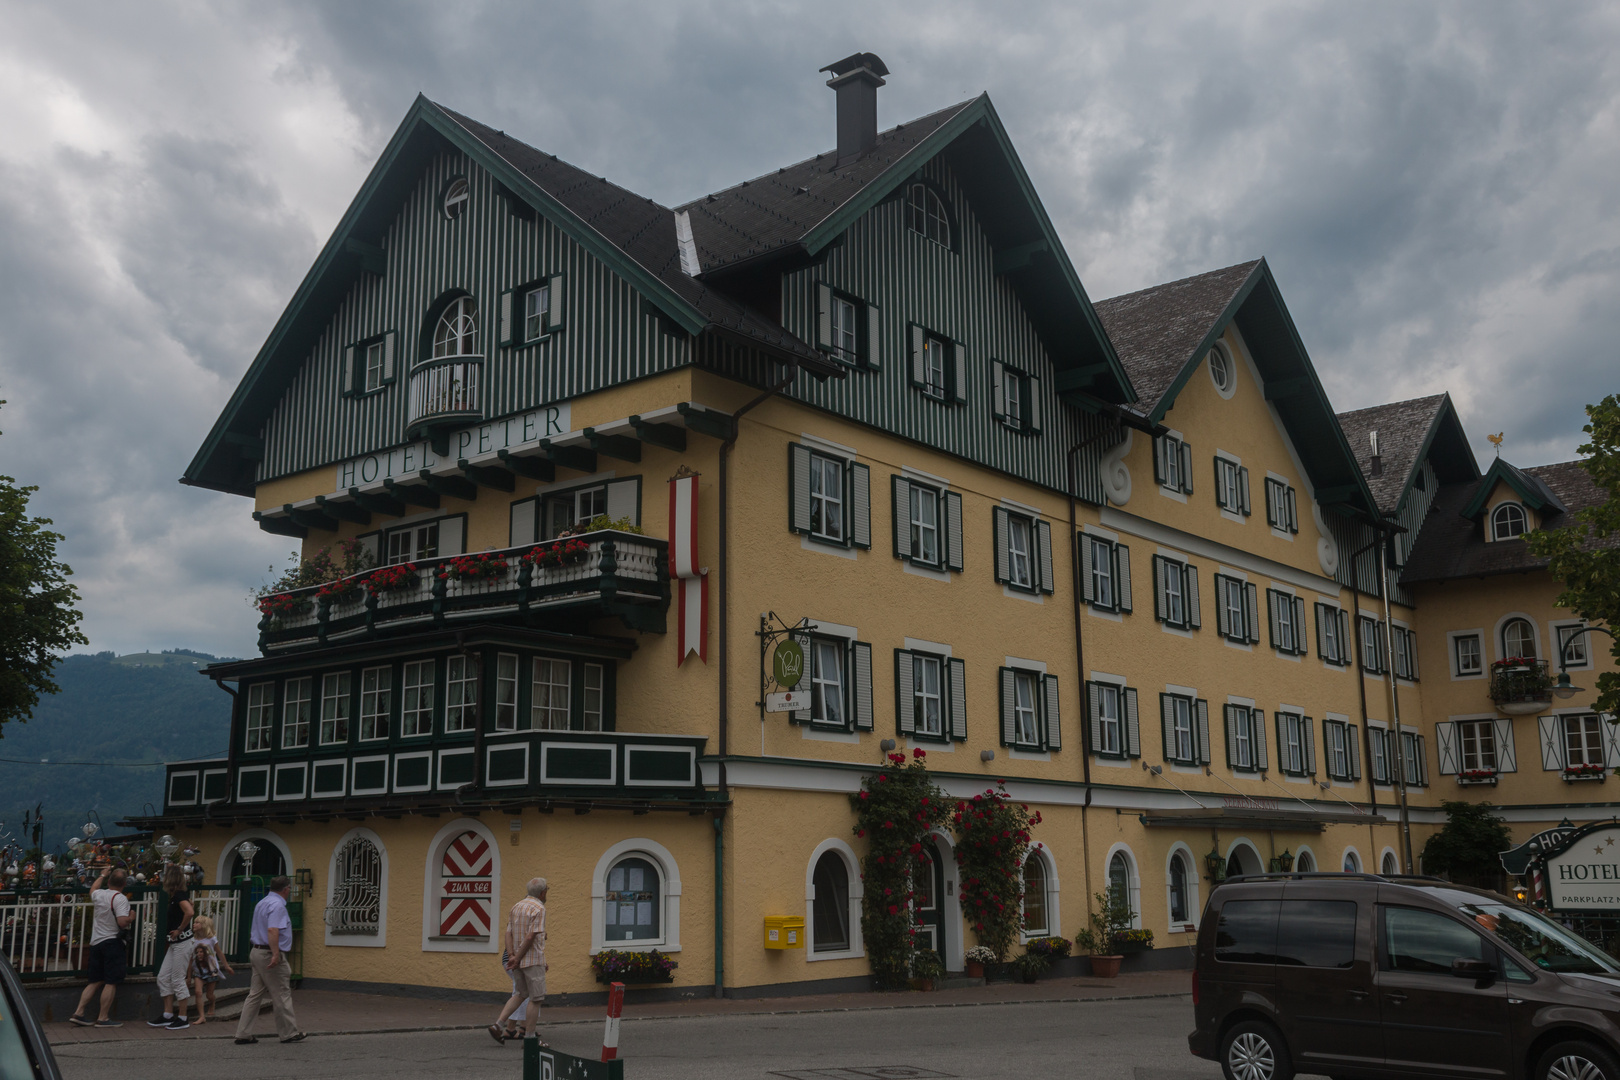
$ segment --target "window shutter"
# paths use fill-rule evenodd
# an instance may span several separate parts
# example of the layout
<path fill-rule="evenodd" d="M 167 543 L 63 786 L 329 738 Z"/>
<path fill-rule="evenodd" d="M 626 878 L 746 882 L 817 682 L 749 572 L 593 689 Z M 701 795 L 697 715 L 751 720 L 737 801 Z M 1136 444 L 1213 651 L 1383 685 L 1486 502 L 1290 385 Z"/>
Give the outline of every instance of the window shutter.
<path fill-rule="evenodd" d="M 1388 772 L 1387 765 L 1389 757 L 1384 730 L 1369 727 L 1367 732 L 1374 756 L 1371 763 L 1371 778 L 1374 783 L 1388 783 Z M 1382 754 L 1376 753 L 1380 749 L 1384 750 Z"/>
<path fill-rule="evenodd" d="M 1509 773 L 1516 772 L 1516 756 L 1514 744 L 1512 723 L 1510 719 L 1499 717 L 1493 721 L 1494 731 L 1493 730 L 1498 772 Z"/>
<path fill-rule="evenodd" d="M 514 310 L 514 290 L 506 290 L 499 293 L 498 306 L 498 342 L 501 347 L 511 347 L 516 341 Z"/>
<path fill-rule="evenodd" d="M 1247 640 L 1252 644 L 1261 642 L 1258 632 L 1257 601 L 1257 587 L 1252 583 L 1246 583 L 1244 592 L 1245 600 L 1245 616 L 1247 635 Z"/>
<path fill-rule="evenodd" d="M 1015 701 L 1014 670 L 1007 667 L 999 667 L 1000 695 L 1001 745 L 1010 747 L 1015 744 Z"/>
<path fill-rule="evenodd" d="M 1093 577 L 1094 565 L 1094 542 L 1083 533 L 1078 535 L 1077 541 L 1080 549 L 1081 575 L 1081 597 L 1084 602 L 1095 603 L 1096 595 Z"/>
<path fill-rule="evenodd" d="M 804 668 L 800 685 L 805 686 L 805 680 L 813 680 L 814 662 L 813 642 L 809 634 L 793 634 L 793 639 L 798 642 L 803 650 L 804 658 Z M 805 724 L 813 723 L 813 704 L 811 708 L 793 711 L 789 715 L 791 722 Z"/>
<path fill-rule="evenodd" d="M 1250 478 L 1248 467 L 1238 466 L 1238 479 L 1239 495 L 1241 502 L 1241 513 L 1246 516 L 1251 515 Z"/>
<path fill-rule="evenodd" d="M 1167 762 L 1173 762 L 1178 760 L 1174 751 L 1175 744 L 1173 726 L 1174 708 L 1171 696 L 1161 692 L 1160 696 L 1161 706 L 1161 731 L 1163 760 Z"/>
<path fill-rule="evenodd" d="M 368 554 L 373 565 L 380 563 L 380 550 L 381 532 L 373 532 L 373 533 L 357 536 L 356 541 L 362 550 Z"/>
<path fill-rule="evenodd" d="M 1044 734 L 1046 748 L 1050 750 L 1061 750 L 1061 718 L 1059 685 L 1057 676 L 1043 675 L 1041 679 L 1043 693 L 1044 717 Z"/>
<path fill-rule="evenodd" d="M 1563 769 L 1564 751 L 1561 728 L 1561 718 L 1553 716 L 1540 716 L 1538 720 L 1543 766 L 1543 770 L 1554 771 Z"/>
<path fill-rule="evenodd" d="M 1101 691 L 1097 683 L 1088 680 L 1085 685 L 1088 724 L 1087 728 L 1088 738 L 1088 749 L 1092 754 L 1100 753 L 1101 747 L 1100 714 L 1100 703 Z"/>
<path fill-rule="evenodd" d="M 1286 775 L 1291 775 L 1286 766 L 1286 750 L 1287 744 L 1285 728 L 1285 714 L 1275 711 L 1273 715 L 1274 728 L 1277 738 L 1279 754 L 1278 763 L 1278 770 Z"/>
<path fill-rule="evenodd" d="M 1164 437 L 1156 437 L 1153 441 L 1153 454 L 1155 482 L 1161 486 L 1165 483 L 1166 471 L 1165 465 L 1168 440 Z"/>
<path fill-rule="evenodd" d="M 1207 699 L 1198 699 L 1195 703 L 1196 735 L 1198 742 L 1198 760 L 1200 764 L 1208 764 L 1212 761 L 1208 704 Z"/>
<path fill-rule="evenodd" d="M 1327 618 L 1331 617 L 1331 609 L 1320 603 L 1316 603 L 1314 607 L 1315 611 L 1317 648 L 1318 656 L 1324 660 L 1329 659 L 1327 646 L 1325 624 Z"/>
<path fill-rule="evenodd" d="M 388 384 L 394 381 L 395 373 L 396 332 L 390 331 L 384 336 L 384 350 L 383 381 Z"/>
<path fill-rule="evenodd" d="M 946 665 L 949 679 L 950 735 L 953 740 L 964 741 L 967 737 L 965 684 L 965 661 L 955 657 L 947 659 Z"/>
<path fill-rule="evenodd" d="M 1140 742 L 1139 697 L 1137 688 L 1125 687 L 1122 693 L 1126 741 L 1126 749 L 1129 757 L 1140 758 L 1141 754 Z"/>
<path fill-rule="evenodd" d="M 1041 381 L 1038 376 L 1030 375 L 1024 381 L 1024 397 L 1027 403 L 1027 430 L 1033 434 L 1038 434 L 1042 428 L 1041 391 Z"/>
<path fill-rule="evenodd" d="M 870 467 L 860 463 L 850 463 L 846 471 L 849 481 L 850 492 L 849 513 L 849 538 L 852 546 L 869 550 L 871 546 L 870 478 Z"/>
<path fill-rule="evenodd" d="M 351 395 L 355 394 L 356 378 L 355 364 L 356 350 L 354 345 L 344 347 L 342 359 L 342 369 L 340 374 L 341 390 L 342 395 Z"/>
<path fill-rule="evenodd" d="M 910 329 L 911 343 L 911 385 L 920 387 L 926 385 L 925 356 L 925 334 L 921 326 L 913 324 Z"/>
<path fill-rule="evenodd" d="M 640 483 L 639 478 L 609 482 L 606 486 L 606 516 L 613 520 L 629 518 L 633 524 L 640 526 Z"/>
<path fill-rule="evenodd" d="M 1295 596 L 1292 601 L 1294 617 L 1295 639 L 1294 651 L 1296 655 L 1304 656 L 1308 654 L 1308 647 L 1305 637 L 1305 603 L 1302 598 Z"/>
<path fill-rule="evenodd" d="M 1413 681 L 1419 681 L 1418 660 L 1416 650 L 1416 636 L 1414 632 L 1406 631 L 1407 653 L 1409 672 L 1409 678 Z"/>
<path fill-rule="evenodd" d="M 1604 732 L 1603 744 L 1605 765 L 1612 767 L 1620 764 L 1620 725 L 1611 724 L 1600 720 L 1599 728 Z"/>
<path fill-rule="evenodd" d="M 1151 558 L 1154 582 L 1154 605 L 1155 619 L 1163 623 L 1166 619 L 1165 601 L 1167 577 L 1169 562 L 1155 553 Z"/>
<path fill-rule="evenodd" d="M 993 511 L 995 554 L 995 580 L 1000 583 L 1007 583 L 1010 579 L 1009 537 L 1010 525 L 1009 511 L 1002 507 L 994 507 Z"/>
<path fill-rule="evenodd" d="M 793 443 L 789 445 L 790 457 L 790 530 L 807 535 L 811 530 L 811 509 L 810 486 L 811 452 L 802 444 Z"/>
<path fill-rule="evenodd" d="M 448 556 L 464 554 L 466 515 L 454 515 L 439 519 L 439 556 Z"/>
<path fill-rule="evenodd" d="M 1359 737 L 1360 733 L 1358 727 L 1352 724 L 1345 725 L 1348 756 L 1350 767 L 1350 780 L 1358 782 L 1362 779 Z"/>
<path fill-rule="evenodd" d="M 1285 493 L 1287 516 L 1287 527 L 1290 532 L 1297 534 L 1299 529 L 1296 494 L 1294 489 L 1290 485 Z"/>
<path fill-rule="evenodd" d="M 853 699 L 852 711 L 855 729 L 869 731 L 874 729 L 873 675 L 872 668 L 872 646 L 867 642 L 855 641 L 851 643 Z"/>
<path fill-rule="evenodd" d="M 957 403 L 965 403 L 967 399 L 966 352 L 965 342 L 953 342 L 951 350 L 953 365 L 952 389 L 954 398 Z"/>
<path fill-rule="evenodd" d="M 1388 639 L 1381 622 L 1374 621 L 1377 650 L 1378 671 L 1382 673 L 1387 671 L 1389 666 L 1388 649 Z"/>
<path fill-rule="evenodd" d="M 1234 768 L 1236 760 L 1236 725 L 1238 721 L 1235 715 L 1238 706 L 1227 704 L 1223 708 L 1226 750 L 1226 764 L 1229 769 Z"/>
<path fill-rule="evenodd" d="M 1249 720 L 1252 743 L 1252 751 L 1255 768 L 1262 771 L 1269 771 L 1270 765 L 1268 757 L 1265 723 L 1265 716 L 1262 710 L 1250 709 Z"/>
<path fill-rule="evenodd" d="M 993 419 L 1000 421 L 1005 419 L 1006 410 L 1005 399 L 1004 372 L 1004 366 L 999 360 L 992 360 L 991 364 L 992 388 L 991 398 Z"/>
<path fill-rule="evenodd" d="M 944 506 L 946 518 L 946 526 L 945 535 L 947 544 L 946 563 L 948 569 L 959 572 L 964 571 L 963 502 L 961 494 L 957 492 L 947 492 L 944 497 Z"/>
<path fill-rule="evenodd" d="M 1274 590 L 1267 588 L 1270 643 L 1273 648 L 1280 648 L 1280 643 L 1278 637 L 1279 605 L 1283 598 L 1283 595 Z"/>
<path fill-rule="evenodd" d="M 1039 587 L 1040 591 L 1046 594 L 1053 594 L 1055 590 L 1051 526 L 1049 522 L 1042 520 L 1036 523 L 1036 537 L 1038 549 L 1038 572 L 1040 576 Z"/>
<path fill-rule="evenodd" d="M 1457 722 L 1439 722 L 1435 726 L 1437 739 L 1438 770 L 1443 775 L 1450 775 L 1459 772 L 1458 752 L 1459 732 Z"/>
<path fill-rule="evenodd" d="M 1182 492 L 1190 495 L 1193 491 L 1192 466 L 1191 462 L 1192 456 L 1190 445 L 1184 442 L 1179 445 L 1182 462 L 1181 474 L 1182 478 Z"/>
<path fill-rule="evenodd" d="M 1216 455 L 1213 459 L 1214 481 L 1214 488 L 1219 508 L 1230 511 L 1237 509 L 1226 502 L 1226 486 L 1222 481 L 1223 459 Z"/>
<path fill-rule="evenodd" d="M 881 314 L 878 305 L 869 303 L 865 305 L 866 351 L 865 363 L 870 368 L 878 370 L 881 366 L 881 340 Z"/>
<path fill-rule="evenodd" d="M 546 323 L 548 330 L 559 330 L 564 326 L 565 298 L 563 275 L 555 275 L 549 278 L 548 306 Z"/>
<path fill-rule="evenodd" d="M 1119 610 L 1130 614 L 1133 610 L 1129 553 L 1128 545 L 1116 544 L 1111 547 L 1114 563 L 1114 571 L 1115 589 Z"/>
<path fill-rule="evenodd" d="M 1419 786 L 1427 787 L 1429 783 L 1426 754 L 1425 736 L 1419 735 L 1414 738 L 1415 755 L 1418 766 Z"/>
<path fill-rule="evenodd" d="M 1340 657 L 1337 662 L 1341 666 L 1348 666 L 1351 662 L 1349 649 L 1350 625 L 1348 613 L 1342 609 L 1338 609 L 1337 614 L 1340 626 Z"/>
<path fill-rule="evenodd" d="M 1226 579 L 1224 575 L 1216 574 L 1214 578 L 1216 588 L 1217 610 L 1217 633 L 1223 637 L 1234 637 L 1234 631 L 1231 625 L 1229 607 L 1225 599 L 1226 589 L 1225 585 Z"/>
<path fill-rule="evenodd" d="M 913 735 L 915 728 L 914 675 L 912 655 L 908 650 L 895 649 L 895 671 L 897 731 L 901 735 Z"/>
<path fill-rule="evenodd" d="M 534 543 L 536 539 L 536 512 L 537 498 L 528 498 L 511 503 L 510 513 L 509 546 L 517 546 Z"/>
<path fill-rule="evenodd" d="M 912 558 L 910 527 L 910 482 L 903 476 L 897 474 L 891 477 L 891 489 L 893 513 L 893 543 L 895 557 L 908 561 Z"/>
<path fill-rule="evenodd" d="M 1268 477 L 1263 482 L 1266 492 L 1266 508 L 1268 525 L 1279 528 L 1283 527 L 1286 523 L 1285 519 L 1279 519 L 1279 514 L 1284 512 L 1281 508 L 1279 486 L 1276 481 Z"/>
<path fill-rule="evenodd" d="M 1308 716 L 1303 716 L 1300 721 L 1303 736 L 1305 772 L 1309 775 L 1316 776 L 1317 770 L 1314 735 L 1314 720 Z"/>
<path fill-rule="evenodd" d="M 817 345 L 822 348 L 832 348 L 832 321 L 831 317 L 832 297 L 831 288 L 825 284 L 817 284 Z"/>
<path fill-rule="evenodd" d="M 1182 566 L 1184 591 L 1184 603 L 1187 620 L 1186 626 L 1196 629 L 1201 627 L 1201 616 L 1197 567 L 1189 563 Z"/>

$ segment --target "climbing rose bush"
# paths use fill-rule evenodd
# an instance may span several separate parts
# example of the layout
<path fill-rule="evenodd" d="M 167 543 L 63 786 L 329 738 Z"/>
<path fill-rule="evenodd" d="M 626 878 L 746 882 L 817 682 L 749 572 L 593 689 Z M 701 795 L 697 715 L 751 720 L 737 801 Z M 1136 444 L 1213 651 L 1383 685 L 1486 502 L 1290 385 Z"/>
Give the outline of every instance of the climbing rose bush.
<path fill-rule="evenodd" d="M 959 896 L 963 911 L 979 942 L 993 951 L 998 961 L 1003 960 L 1018 938 L 1022 917 L 1023 864 L 1030 845 L 1030 829 L 1041 822 L 1041 814 L 1011 800 L 1001 783 L 968 801 L 957 801 L 950 820 L 958 837 L 955 852 L 961 882 Z"/>
<path fill-rule="evenodd" d="M 866 840 L 868 849 L 863 862 L 862 934 L 871 969 L 881 987 L 903 987 L 911 973 L 916 933 L 911 904 L 916 895 L 915 886 L 930 869 L 922 856 L 930 828 L 943 822 L 949 807 L 942 792 L 931 783 L 925 763 L 926 752 L 916 747 L 909 762 L 904 753 L 889 753 L 886 766 L 864 778 L 860 791 L 850 797 L 857 816 L 855 835 Z"/>

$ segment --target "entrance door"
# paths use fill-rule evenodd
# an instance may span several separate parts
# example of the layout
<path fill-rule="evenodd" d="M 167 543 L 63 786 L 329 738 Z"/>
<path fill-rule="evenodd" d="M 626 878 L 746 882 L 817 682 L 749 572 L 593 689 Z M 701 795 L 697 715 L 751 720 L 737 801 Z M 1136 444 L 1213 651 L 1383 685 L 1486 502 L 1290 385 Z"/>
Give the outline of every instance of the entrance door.
<path fill-rule="evenodd" d="M 943 868 L 931 841 L 925 841 L 921 857 L 924 867 L 920 881 L 914 883 L 915 898 L 914 905 L 918 947 L 930 949 L 938 953 L 943 964 L 945 940 L 943 908 Z"/>
<path fill-rule="evenodd" d="M 1505 987 L 1501 979 L 1484 988 L 1451 974 L 1451 963 L 1458 958 L 1494 960 L 1496 950 L 1468 925 L 1434 910 L 1389 906 L 1381 907 L 1377 984 L 1387 1067 L 1418 1077 L 1506 1077 L 1514 1061 Z"/>

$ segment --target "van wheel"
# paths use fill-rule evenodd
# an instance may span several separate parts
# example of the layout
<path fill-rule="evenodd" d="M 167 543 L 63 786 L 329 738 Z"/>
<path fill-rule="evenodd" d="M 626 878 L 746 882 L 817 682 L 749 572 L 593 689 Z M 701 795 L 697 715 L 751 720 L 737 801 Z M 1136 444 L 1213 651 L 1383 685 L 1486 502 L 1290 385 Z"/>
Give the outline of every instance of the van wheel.
<path fill-rule="evenodd" d="M 1292 1080 L 1294 1073 L 1289 1053 L 1281 1035 L 1275 1027 L 1263 1021 L 1243 1021 L 1230 1028 L 1222 1040 L 1219 1058 L 1226 1080 Z M 1620 1080 L 1620 1076 L 1611 1075 L 1605 1080 Z"/>
<path fill-rule="evenodd" d="M 1620 1080 L 1620 1065 L 1609 1051 L 1594 1044 L 1570 1041 L 1556 1044 L 1549 1048 L 1540 1056 L 1534 1075 L 1537 1080 Z"/>

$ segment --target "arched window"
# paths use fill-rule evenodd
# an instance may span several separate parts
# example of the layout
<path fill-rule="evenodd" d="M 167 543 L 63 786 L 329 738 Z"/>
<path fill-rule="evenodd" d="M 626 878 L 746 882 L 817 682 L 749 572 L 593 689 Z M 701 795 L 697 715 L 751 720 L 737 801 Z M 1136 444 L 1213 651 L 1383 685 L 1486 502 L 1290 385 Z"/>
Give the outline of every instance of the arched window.
<path fill-rule="evenodd" d="M 1353 849 L 1347 849 L 1343 857 L 1342 868 L 1344 873 L 1357 873 L 1361 872 L 1361 864 L 1358 853 Z"/>
<path fill-rule="evenodd" d="M 925 183 L 913 183 L 908 190 L 908 224 L 911 229 L 947 247 L 951 247 L 951 225 L 944 203 L 936 192 Z"/>
<path fill-rule="evenodd" d="M 1044 856 L 1039 851 L 1031 851 L 1025 861 L 1023 875 L 1023 933 L 1029 937 L 1046 936 L 1049 932 L 1049 874 Z"/>
<path fill-rule="evenodd" d="M 1385 875 L 1396 875 L 1400 873 L 1400 869 L 1398 861 L 1393 851 L 1385 851 L 1382 857 L 1381 864 L 1381 872 Z"/>
<path fill-rule="evenodd" d="M 441 204 L 442 211 L 448 219 L 455 220 L 463 214 L 469 202 L 470 191 L 468 182 L 465 178 L 457 177 L 445 188 Z"/>
<path fill-rule="evenodd" d="M 1492 536 L 1494 540 L 1502 540 L 1520 537 L 1527 529 L 1527 519 L 1523 509 L 1518 503 L 1503 503 L 1494 510 L 1492 516 Z"/>
<path fill-rule="evenodd" d="M 365 837 L 356 835 L 346 841 L 337 851 L 332 882 L 332 895 L 325 917 L 332 934 L 354 934 L 377 935 L 380 922 L 382 871 L 381 855 L 376 845 Z"/>
<path fill-rule="evenodd" d="M 662 941 L 662 890 L 659 870 L 654 862 L 642 855 L 632 855 L 615 862 L 607 871 L 604 904 L 604 939 L 610 946 L 624 942 L 648 944 Z"/>
<path fill-rule="evenodd" d="M 1185 857 L 1178 851 L 1171 858 L 1169 868 L 1169 921 L 1173 924 L 1184 924 L 1190 921 L 1189 875 Z"/>
<path fill-rule="evenodd" d="M 1507 621 L 1502 628 L 1503 658 L 1533 658 L 1537 655 L 1534 629 L 1528 620 L 1521 618 L 1514 618 Z"/>
<path fill-rule="evenodd" d="M 478 832 L 467 829 L 450 839 L 439 861 L 439 907 L 436 936 L 442 939 L 490 940 L 494 921 L 492 877 L 495 855 L 493 844 Z"/>
<path fill-rule="evenodd" d="M 1309 873 L 1316 872 L 1316 864 L 1313 855 L 1308 851 L 1301 850 L 1296 858 L 1295 871 L 1302 873 Z"/>
<path fill-rule="evenodd" d="M 823 853 L 817 861 L 813 871 L 814 895 L 812 917 L 812 939 L 814 952 L 845 951 L 851 947 L 850 929 L 851 925 L 849 871 L 842 855 L 838 851 L 830 850 Z"/>
<path fill-rule="evenodd" d="M 1210 376 L 1217 390 L 1223 394 L 1232 388 L 1233 373 L 1231 362 L 1224 350 L 1218 347 L 1211 349 L 1208 355 L 1208 363 Z"/>
<path fill-rule="evenodd" d="M 464 296 L 451 302 L 441 315 L 435 330 L 432 349 L 433 358 L 477 355 L 478 345 L 478 332 L 476 306 L 472 297 Z"/>
<path fill-rule="evenodd" d="M 1116 851 L 1110 859 L 1108 870 L 1108 888 L 1110 903 L 1115 904 L 1123 904 L 1131 910 L 1134 919 L 1137 912 L 1136 896 L 1129 861 L 1123 851 Z"/>

